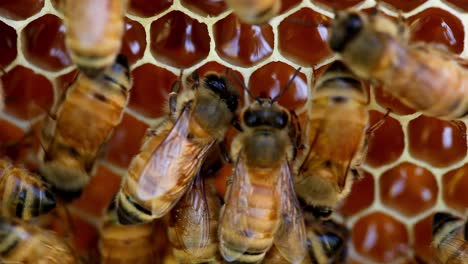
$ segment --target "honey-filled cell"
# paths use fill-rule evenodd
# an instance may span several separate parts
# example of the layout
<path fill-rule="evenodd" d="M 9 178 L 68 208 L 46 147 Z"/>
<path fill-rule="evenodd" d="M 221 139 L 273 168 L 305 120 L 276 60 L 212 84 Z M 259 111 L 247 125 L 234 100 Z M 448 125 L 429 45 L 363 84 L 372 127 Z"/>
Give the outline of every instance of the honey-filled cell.
<path fill-rule="evenodd" d="M 280 62 L 271 62 L 258 69 L 251 75 L 248 86 L 254 96 L 270 96 L 268 97 L 273 98 L 281 93 L 293 76 L 296 69 L 286 63 Z M 278 99 L 278 103 L 288 109 L 293 110 L 300 108 L 305 104 L 308 94 L 308 88 L 305 74 L 299 73 L 293 80 L 291 85 L 285 93 Z"/>
<path fill-rule="evenodd" d="M 393 210 L 397 211 L 408 217 L 413 217 L 433 207 L 436 202 L 438 194 L 438 188 L 436 180 L 433 174 L 427 169 L 408 162 L 404 162 L 388 170 L 381 175 L 379 183 L 380 193 L 382 203 Z"/>
<path fill-rule="evenodd" d="M 199 62 L 207 57 L 210 49 L 210 39 L 208 32 L 207 25 L 196 20 L 179 11 L 173 11 L 153 22 L 150 29 L 151 44 L 150 45 L 151 51 L 155 59 L 171 66 L 179 68 L 187 68 Z"/>
<path fill-rule="evenodd" d="M 67 52 L 64 40 L 65 38 L 65 27 L 61 19 L 54 15 L 47 14 L 31 22 L 23 29 L 22 34 L 23 54 L 28 61 L 46 70 L 58 71 L 72 64 L 71 60 Z"/>
<path fill-rule="evenodd" d="M 413 227 L 414 240 L 414 244 L 413 246 L 415 253 L 418 257 L 420 259 L 428 263 L 435 259 L 434 250 L 433 246 L 431 245 L 432 241 L 432 225 L 434 214 L 430 214 L 430 215 L 417 222 Z"/>
<path fill-rule="evenodd" d="M 401 125 L 399 121 L 378 111 L 372 110 L 368 112 L 370 116 L 369 121 L 369 129 L 373 131 L 367 134 L 369 142 L 366 159 L 366 163 L 371 166 L 376 167 L 388 164 L 397 160 L 401 155 L 404 149 L 404 133 Z M 377 127 L 373 125 L 383 120 Z"/>
<path fill-rule="evenodd" d="M 425 42 L 445 45 L 451 51 L 458 54 L 462 52 L 464 48 L 464 29 L 461 20 L 449 12 L 439 8 L 429 8 L 407 19 L 410 25 L 411 41 L 416 42 L 421 41 Z"/>
<path fill-rule="evenodd" d="M 317 4 L 318 5 L 323 6 L 330 9 L 344 9 L 349 8 L 355 6 L 360 3 L 364 1 L 362 0 L 341 0 L 337 1 L 329 0 L 312 0 L 312 2 Z"/>
<path fill-rule="evenodd" d="M 407 106 L 400 101 L 400 100 L 393 96 L 380 86 L 375 86 L 374 89 L 375 98 L 378 104 L 382 107 L 388 109 L 393 113 L 400 115 L 407 115 L 415 113 L 415 110 Z"/>
<path fill-rule="evenodd" d="M 466 12 L 468 11 L 468 1 L 464 0 L 443 0 L 443 2 L 445 2 L 449 4 Z"/>
<path fill-rule="evenodd" d="M 420 5 L 427 1 L 428 0 L 382 0 L 382 2 L 387 4 L 394 9 L 403 11 L 404 12 L 408 12 L 414 9 Z"/>
<path fill-rule="evenodd" d="M 173 4 L 173 0 L 131 0 L 130 3 L 129 7 L 129 12 L 138 16 L 145 17 L 149 17 L 160 13 L 166 10 Z"/>
<path fill-rule="evenodd" d="M 15 29 L 4 23 L 4 22 L 0 21 L 0 76 L 2 72 L 1 70 L 15 59 L 17 55 L 17 35 Z"/>
<path fill-rule="evenodd" d="M 137 154 L 140 148 L 141 143 L 146 131 L 148 126 L 134 117 L 126 113 L 125 113 L 120 124 L 116 127 L 111 138 L 108 143 L 107 151 L 107 155 L 106 159 L 114 165 L 118 166 L 122 168 L 127 168 L 133 156 Z"/>
<path fill-rule="evenodd" d="M 4 146 L 12 144 L 16 144 L 19 141 L 24 137 L 25 133 L 21 128 L 10 122 L 6 120 L 2 119 L 0 119 L 0 146 Z M 11 156 L 9 155 L 13 154 L 8 152 L 8 149 L 3 148 L 0 152 L 0 157 Z"/>
<path fill-rule="evenodd" d="M 137 61 L 143 57 L 146 46 L 146 36 L 144 27 L 138 22 L 125 17 L 125 30 L 122 41 L 121 52 L 127 57 L 130 64 L 134 64 Z"/>
<path fill-rule="evenodd" d="M 374 212 L 360 218 L 354 225 L 352 235 L 352 239 L 356 252 L 362 256 L 379 263 L 389 263 L 406 255 L 409 249 L 408 234 L 405 225 L 389 215 L 382 212 Z"/>
<path fill-rule="evenodd" d="M 465 157 L 467 149 L 466 142 L 466 128 L 464 124 L 460 122 L 453 122 L 445 121 L 422 115 L 421 116 L 411 121 L 408 125 L 409 151 L 413 157 L 426 162 L 433 166 L 440 167 L 445 167 L 457 162 Z"/>
<path fill-rule="evenodd" d="M 301 3 L 301 0 L 281 0 L 281 6 L 280 13 L 283 13 L 287 11 Z"/>
<path fill-rule="evenodd" d="M 26 19 L 31 16 L 39 12 L 44 6 L 44 0 L 0 0 L 0 16 L 10 19 L 17 20 L 21 20 Z"/>
<path fill-rule="evenodd" d="M 194 12 L 196 12 L 204 16 L 216 16 L 227 10 L 227 6 L 224 0 L 181 0 L 182 5 L 183 5 L 188 9 Z"/>
<path fill-rule="evenodd" d="M 468 164 L 466 164 L 461 167 L 448 172 L 443 176 L 442 181 L 442 190 L 443 198 L 447 205 L 458 210 L 463 213 L 468 207 L 468 196 L 465 191 L 468 190 Z"/>
<path fill-rule="evenodd" d="M 150 63 L 146 63 L 136 68 L 132 71 L 133 81 L 133 85 L 130 96 L 129 107 L 146 117 L 154 118 L 159 117 L 167 113 L 169 109 L 166 103 L 169 97 L 169 94 L 174 83 L 178 80 L 178 76 L 167 70 L 156 66 Z"/>
<path fill-rule="evenodd" d="M 213 27 L 214 39 L 216 46 L 216 50 L 219 56 L 224 60 L 232 64 L 245 67 L 252 66 L 262 61 L 271 55 L 273 51 L 274 41 L 274 36 L 272 27 L 268 24 L 258 25 L 243 23 L 238 19 L 236 15 L 233 13 L 223 19 L 218 21 Z"/>
<path fill-rule="evenodd" d="M 363 178 L 354 182 L 350 193 L 338 206 L 337 210 L 341 215 L 346 216 L 351 216 L 371 206 L 374 200 L 375 192 L 375 183 L 373 175 L 367 172 L 363 171 L 361 177 Z"/>
<path fill-rule="evenodd" d="M 5 101 L 5 112 L 17 118 L 28 120 L 32 119 L 44 113 L 49 110 L 53 103 L 54 95 L 52 84 L 47 78 L 40 74 L 37 74 L 30 69 L 22 66 L 17 66 L 3 75 L 1 78 L 4 87 Z"/>
<path fill-rule="evenodd" d="M 306 66 L 314 66 L 326 58 L 331 56 L 332 53 L 327 44 L 328 32 L 326 25 L 330 23 L 330 18 L 314 11 L 308 8 L 303 8 L 289 16 L 280 23 L 278 27 L 278 45 L 280 53 L 288 59 L 296 63 Z"/>

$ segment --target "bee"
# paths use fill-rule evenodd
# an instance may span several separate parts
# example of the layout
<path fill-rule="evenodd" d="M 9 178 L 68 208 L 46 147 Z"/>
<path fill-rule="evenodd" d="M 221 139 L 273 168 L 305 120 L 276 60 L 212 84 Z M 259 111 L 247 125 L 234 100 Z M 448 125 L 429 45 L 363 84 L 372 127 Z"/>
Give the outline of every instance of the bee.
<path fill-rule="evenodd" d="M 308 114 L 308 126 L 306 131 L 310 144 L 306 145 L 304 157 L 299 158 L 296 165 L 300 165 L 295 176 L 295 185 L 296 191 L 301 200 L 314 207 L 313 211 L 317 217 L 327 218 L 331 215 L 336 204 L 344 198 L 350 191 L 354 179 L 359 177 L 359 166 L 365 154 L 366 131 L 369 118 L 367 108 L 367 94 L 362 82 L 354 77 L 348 69 L 340 61 L 334 61 L 325 71 L 315 84 L 316 90 L 312 96 Z"/>
<path fill-rule="evenodd" d="M 40 180 L 39 176 L 35 175 L 23 168 L 13 166 L 9 161 L 0 158 L 0 194 L 1 216 L 8 218 L 16 217 L 25 220 L 29 220 L 32 218 L 48 212 L 55 208 L 56 204 L 54 195 L 50 192 L 48 187 L 44 182 Z"/>
<path fill-rule="evenodd" d="M 77 258 L 68 244 L 54 233 L 50 231 L 47 231 L 31 225 L 26 225 L 16 221 L 10 221 L 0 218 L 0 263 L 35 263 L 44 264 L 48 263 L 73 264 L 78 263 Z"/>
<path fill-rule="evenodd" d="M 242 21 L 251 24 L 261 24 L 266 23 L 280 12 L 281 6 L 281 0 L 225 0 L 226 3 Z"/>
<path fill-rule="evenodd" d="M 122 38 L 124 33 L 124 18 L 129 0 L 109 0 L 101 1 L 85 0 L 79 1 L 67 0 L 64 4 L 64 22 L 66 27 L 66 31 L 65 41 L 72 60 L 80 69 L 91 77 L 94 77 L 105 68 L 112 65 L 121 47 Z"/>
<path fill-rule="evenodd" d="M 154 129 L 148 131 L 148 136 L 137 155 L 132 160 L 126 176 L 123 181 L 117 199 L 118 216 L 120 224 L 130 224 L 149 221 L 163 216 L 172 209 L 187 190 L 213 145 L 223 139 L 225 133 L 233 119 L 238 103 L 239 93 L 224 75 L 209 73 L 203 76 L 202 81 L 195 72 L 192 76 L 192 89 L 185 90 L 178 96 L 177 91 L 181 85 L 179 80 L 172 88 L 173 92 L 169 100 L 169 115 Z"/>
<path fill-rule="evenodd" d="M 39 170 L 42 177 L 53 186 L 55 192 L 64 198 L 69 199 L 77 197 L 81 192 L 83 188 L 89 181 L 89 174 L 93 168 L 96 159 L 104 144 L 109 138 L 114 128 L 119 124 L 122 117 L 123 111 L 129 100 L 129 92 L 131 88 L 131 80 L 127 58 L 123 55 L 119 55 L 115 63 L 99 76 L 92 79 L 83 74 L 79 74 L 73 84 L 68 88 L 60 102 L 55 114 L 50 114 L 42 130 L 41 141 L 44 151 Z"/>
<path fill-rule="evenodd" d="M 121 264 L 126 263 L 130 264 L 131 263 L 148 264 L 157 263 L 156 249 L 154 241 L 155 236 L 154 231 L 154 226 L 153 222 L 134 225 L 123 226 L 118 224 L 115 208 L 111 206 L 100 229 L 100 236 L 98 245 L 101 259 L 100 263 L 107 264 L 117 263 Z"/>
<path fill-rule="evenodd" d="M 362 12 L 348 11 L 338 11 L 333 22 L 332 21 L 328 42 L 331 49 L 340 54 L 341 59 L 347 64 L 358 77 L 381 83 L 387 92 L 399 99 L 406 105 L 427 115 L 447 119 L 456 119 L 468 115 L 468 99 L 466 87 L 468 87 L 468 72 L 457 63 L 455 56 L 437 45 L 409 45 L 406 40 L 405 27 L 392 21 L 384 16 L 378 14 L 368 15 Z"/>
<path fill-rule="evenodd" d="M 466 263 L 468 256 L 468 220 L 463 221 L 462 219 L 448 213 L 439 212 L 434 215 L 432 227 L 433 242 L 433 246 L 436 250 L 436 254 L 440 262 L 446 264 L 461 264 Z"/>
<path fill-rule="evenodd" d="M 200 170 L 196 177 L 191 183 L 189 188 L 185 194 L 177 204 L 171 211 L 169 221 L 168 236 L 173 248 L 173 253 L 180 263 L 203 263 L 216 261 L 218 257 L 218 244 L 217 237 L 218 215 L 220 207 L 220 202 L 216 194 L 213 184 L 205 186 L 204 175 L 205 171 Z"/>
<path fill-rule="evenodd" d="M 279 95 L 272 99 L 258 96 L 255 101 L 244 109 L 239 117 L 243 131 L 234 138 L 231 147 L 231 155 L 235 162 L 234 171 L 225 198 L 226 204 L 222 207 L 218 232 L 221 256 L 228 262 L 238 261 L 248 263 L 255 263 L 261 261 L 269 249 L 274 246 L 287 261 L 293 263 L 301 263 L 306 255 L 306 236 L 303 216 L 295 194 L 292 179 L 292 175 L 289 164 L 293 158 L 294 150 L 293 138 L 290 134 L 292 114 L 276 102 L 289 85 Z M 299 67 L 293 78 L 299 73 Z"/>

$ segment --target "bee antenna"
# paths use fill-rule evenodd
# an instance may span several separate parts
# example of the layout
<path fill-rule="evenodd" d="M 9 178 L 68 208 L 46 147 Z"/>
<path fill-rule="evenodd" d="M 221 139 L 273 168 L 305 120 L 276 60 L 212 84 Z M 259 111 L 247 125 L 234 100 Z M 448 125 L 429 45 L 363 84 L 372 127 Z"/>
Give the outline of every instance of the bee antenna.
<path fill-rule="evenodd" d="M 227 73 L 230 72 L 232 77 L 233 77 L 240 86 L 248 93 L 249 97 L 255 100 L 258 100 L 257 97 L 254 96 L 245 84 L 234 71 L 231 71 L 227 70 Z"/>
<path fill-rule="evenodd" d="M 279 99 L 288 89 L 291 85 L 294 80 L 297 76 L 302 68 L 303 67 L 298 67 L 291 78 L 290 79 L 281 92 L 276 96 L 272 99 L 272 103 L 273 103 Z"/>

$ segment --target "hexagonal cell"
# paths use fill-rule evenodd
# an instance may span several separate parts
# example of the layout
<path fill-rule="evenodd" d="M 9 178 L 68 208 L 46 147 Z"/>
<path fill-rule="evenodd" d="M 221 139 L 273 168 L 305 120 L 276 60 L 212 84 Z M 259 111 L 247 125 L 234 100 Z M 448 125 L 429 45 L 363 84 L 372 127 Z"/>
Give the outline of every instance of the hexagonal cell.
<path fill-rule="evenodd" d="M 389 116 L 384 119 L 384 123 L 374 130 L 368 137 L 369 142 L 367 155 L 366 158 L 366 163 L 374 167 L 381 166 L 396 161 L 401 155 L 404 149 L 404 134 L 401 125 L 399 121 Z M 369 121 L 370 122 L 369 127 L 371 127 L 376 123 L 383 119 L 385 115 L 377 111 L 371 110 L 369 112 L 370 116 Z"/>
<path fill-rule="evenodd" d="M 140 148 L 141 142 L 146 131 L 149 126 L 138 120 L 129 114 L 125 113 L 120 124 L 115 129 L 111 138 L 108 143 L 107 150 L 107 155 L 106 160 L 110 162 L 119 167 L 126 168 L 129 164 L 133 156 L 137 154 Z"/>
<path fill-rule="evenodd" d="M 436 258 L 434 254 L 434 249 L 431 244 L 432 242 L 432 226 L 433 218 L 434 214 L 432 214 L 419 221 L 415 224 L 413 228 L 414 238 L 414 243 L 413 247 L 416 254 L 419 258 L 428 263 L 432 263 L 432 261 Z"/>
<path fill-rule="evenodd" d="M 355 182 L 352 187 L 350 194 L 341 202 L 337 208 L 338 212 L 346 217 L 351 216 L 371 206 L 374 200 L 374 179 L 373 175 L 367 172 L 363 172 L 362 179 Z"/>
<path fill-rule="evenodd" d="M 15 20 L 20 20 L 25 19 L 39 12 L 43 8 L 44 4 L 44 0 L 17 0 L 13 1 L 0 1 L 0 16 Z"/>
<path fill-rule="evenodd" d="M 281 62 L 271 62 L 258 69 L 251 75 L 248 86 L 253 95 L 258 96 L 266 95 L 273 98 L 283 91 L 283 90 L 292 77 L 296 69 L 285 63 Z M 308 88 L 305 74 L 299 73 L 293 81 L 291 85 L 288 89 L 278 100 L 279 104 L 291 110 L 297 109 L 305 104 L 308 96 Z"/>
<path fill-rule="evenodd" d="M 324 59 L 332 55 L 332 53 L 327 44 L 328 30 L 325 25 L 330 22 L 330 18 L 327 17 L 308 8 L 303 8 L 289 16 L 289 17 L 281 22 L 278 28 L 279 50 L 282 55 L 292 61 L 305 66 L 314 66 Z"/>
<path fill-rule="evenodd" d="M 407 115 L 412 114 L 416 111 L 402 103 L 400 100 L 390 94 L 380 86 L 375 86 L 374 89 L 375 94 L 375 98 L 377 102 L 381 107 L 385 108 L 390 109 L 392 113 L 395 113 L 399 115 Z"/>
<path fill-rule="evenodd" d="M 150 28 L 151 42 L 150 48 L 152 53 L 156 60 L 161 61 L 174 67 L 183 68 L 187 68 L 197 63 L 206 58 L 209 52 L 210 38 L 208 34 L 207 24 L 201 23 L 179 11 L 172 11 L 152 23 Z"/>
<path fill-rule="evenodd" d="M 173 4 L 173 0 L 131 0 L 130 5 L 129 12 L 136 15 L 143 17 L 149 17 L 157 14 L 162 12 L 166 10 Z"/>
<path fill-rule="evenodd" d="M 98 165 L 96 172 L 91 178 L 90 182 L 83 191 L 80 197 L 72 203 L 73 206 L 90 214 L 97 217 L 101 217 L 106 210 L 111 201 L 118 190 L 120 186 L 121 178 L 120 176 L 115 174 L 103 165 Z"/>
<path fill-rule="evenodd" d="M 54 96 L 52 84 L 47 78 L 39 74 L 37 74 L 28 68 L 21 66 L 17 66 L 1 77 L 4 85 L 5 98 L 5 112 L 6 112 L 18 118 L 28 120 L 34 118 L 48 110 L 53 105 L 53 96 Z"/>
<path fill-rule="evenodd" d="M 318 5 L 323 6 L 326 8 L 331 9 L 344 9 L 349 8 L 363 2 L 363 0 L 343 0 L 339 1 L 321 0 L 312 0 L 312 2 Z"/>
<path fill-rule="evenodd" d="M 463 25 L 459 18 L 445 10 L 438 8 L 429 8 L 407 19 L 410 25 L 411 35 L 411 41 L 420 41 L 436 43 L 445 45 L 453 52 L 458 54 L 462 52 L 464 47 L 464 30 Z"/>
<path fill-rule="evenodd" d="M 97 242 L 99 234 L 98 233 L 97 227 L 88 222 L 90 221 L 77 215 L 71 214 L 71 220 L 73 229 L 74 227 L 73 234 L 73 247 L 77 252 L 81 256 L 88 256 L 91 252 L 97 248 Z"/>
<path fill-rule="evenodd" d="M 457 8 L 462 9 L 464 11 L 468 11 L 468 2 L 465 0 L 443 0 L 443 2 L 447 2 L 445 3 L 452 5 Z"/>
<path fill-rule="evenodd" d="M 464 124 L 460 122 L 456 123 L 447 121 L 443 121 L 435 118 L 424 116 L 423 115 L 413 120 L 408 124 L 409 152 L 413 157 L 427 162 L 433 166 L 440 167 L 448 166 L 462 159 L 466 154 L 467 149 L 466 142 L 466 128 Z"/>
<path fill-rule="evenodd" d="M 1 147 L 5 148 L 6 145 L 15 144 L 19 142 L 25 136 L 25 132 L 20 128 L 6 120 L 0 119 L 0 137 Z M 17 156 L 17 153 L 12 153 L 12 151 L 16 152 L 16 150 L 11 149 L 11 150 L 7 148 L 7 149 L 2 149 L 0 152 L 0 156 L 7 156 L 14 160 L 16 160 L 16 158 L 12 158 L 12 156 Z"/>
<path fill-rule="evenodd" d="M 132 71 L 133 81 L 133 86 L 131 92 L 129 106 L 134 110 L 145 116 L 154 118 L 159 117 L 168 112 L 166 103 L 169 97 L 173 83 L 179 78 L 175 74 L 165 69 L 157 67 L 152 64 L 147 63 L 140 66 Z"/>
<path fill-rule="evenodd" d="M 227 10 L 227 6 L 224 1 L 225 0 L 181 0 L 182 5 L 184 5 L 188 10 L 196 12 L 204 16 L 216 16 Z"/>
<path fill-rule="evenodd" d="M 12 62 L 16 58 L 17 54 L 17 35 L 15 29 L 0 21 L 0 67 L 3 68 Z"/>
<path fill-rule="evenodd" d="M 22 31 L 23 53 L 27 60 L 40 67 L 47 70 L 56 71 L 60 70 L 70 65 L 71 65 L 71 60 L 67 52 L 64 41 L 65 35 L 65 27 L 59 17 L 49 14 L 48 14 L 28 24 Z"/>
<path fill-rule="evenodd" d="M 352 239 L 357 253 L 373 261 L 383 263 L 388 263 L 408 254 L 409 247 L 408 234 L 405 225 L 403 224 L 393 217 L 381 212 L 375 212 L 360 218 L 354 225 L 352 235 Z"/>
<path fill-rule="evenodd" d="M 137 61 L 143 57 L 146 46 L 146 36 L 144 27 L 138 22 L 125 17 L 125 30 L 124 35 L 122 41 L 121 51 L 120 52 L 126 55 L 128 59 L 130 64 L 134 64 Z"/>
<path fill-rule="evenodd" d="M 236 15 L 233 13 L 223 19 L 218 21 L 214 26 L 214 38 L 218 55 L 226 61 L 233 64 L 245 67 L 251 66 L 256 64 L 270 56 L 273 52 L 274 40 L 274 34 L 271 26 L 267 24 L 261 25 L 253 25 L 240 22 Z"/>
<path fill-rule="evenodd" d="M 429 209 L 435 205 L 438 193 L 438 188 L 436 180 L 433 174 L 425 168 L 412 164 L 408 162 L 404 162 L 388 170 L 380 176 L 379 186 L 381 197 L 383 204 L 409 217 L 413 217 Z"/>
<path fill-rule="evenodd" d="M 382 0 L 382 2 L 384 2 L 388 4 L 395 9 L 400 10 L 404 12 L 408 12 L 414 9 L 418 6 L 427 1 L 425 0 L 409 0 L 411 1 L 403 0 Z"/>
<path fill-rule="evenodd" d="M 443 176 L 442 181 L 442 192 L 444 200 L 449 206 L 458 210 L 463 213 L 467 207 L 468 209 L 468 195 L 466 195 L 466 190 L 468 190 L 468 164 L 461 167 L 448 172 Z"/>

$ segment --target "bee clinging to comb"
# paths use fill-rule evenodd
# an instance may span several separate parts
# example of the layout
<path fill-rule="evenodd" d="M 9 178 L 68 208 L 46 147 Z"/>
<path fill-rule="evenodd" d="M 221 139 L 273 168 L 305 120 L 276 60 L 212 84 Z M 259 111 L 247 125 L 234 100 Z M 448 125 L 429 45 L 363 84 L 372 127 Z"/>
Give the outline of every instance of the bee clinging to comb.
<path fill-rule="evenodd" d="M 432 227 L 432 232 L 433 240 L 432 245 L 436 251 L 436 255 L 440 263 L 449 264 L 464 264 L 468 259 L 468 219 L 464 220 L 452 214 L 443 212 L 439 212 L 434 215 Z"/>
<path fill-rule="evenodd" d="M 281 8 L 281 0 L 226 0 L 226 4 L 233 9 L 234 13 L 238 16 L 241 21 L 252 24 L 261 24 L 266 23 L 273 17 L 278 14 Z"/>

